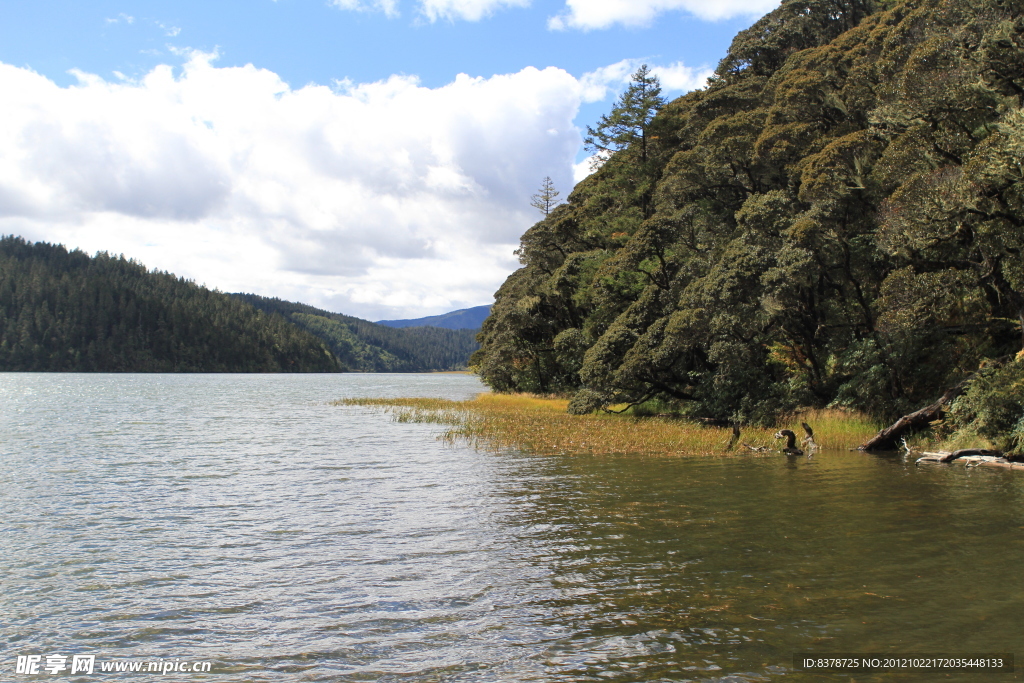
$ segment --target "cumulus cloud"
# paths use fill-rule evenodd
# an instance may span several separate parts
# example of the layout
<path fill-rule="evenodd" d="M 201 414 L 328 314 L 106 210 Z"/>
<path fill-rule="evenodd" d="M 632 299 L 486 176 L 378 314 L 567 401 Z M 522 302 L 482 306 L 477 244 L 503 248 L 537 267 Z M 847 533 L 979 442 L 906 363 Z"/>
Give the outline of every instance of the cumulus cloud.
<path fill-rule="evenodd" d="M 713 76 L 714 70 L 708 67 L 694 67 L 686 66 L 681 61 L 665 66 L 654 66 L 651 70 L 658 78 L 664 91 L 680 91 L 684 93 L 705 87 L 709 77 Z"/>
<path fill-rule="evenodd" d="M 583 75 L 579 81 L 582 101 L 588 103 L 602 101 L 620 92 L 630 83 L 632 76 L 645 61 L 644 59 L 623 59 L 616 63 L 599 68 Z M 663 92 L 670 93 L 680 92 L 685 93 L 705 86 L 708 78 L 713 74 L 713 70 L 707 67 L 689 67 L 679 61 L 666 66 L 651 66 L 651 72 L 659 79 Z"/>
<path fill-rule="evenodd" d="M 600 155 L 596 154 L 588 157 L 577 163 L 573 164 L 573 183 L 577 184 L 597 170 L 602 165 L 603 161 Z"/>
<path fill-rule="evenodd" d="M 442 19 L 452 20 L 459 19 L 471 21 L 478 21 L 500 9 L 507 7 L 524 7 L 529 6 L 531 0 L 420 0 L 421 13 L 431 21 Z"/>
<path fill-rule="evenodd" d="M 565 192 L 571 187 L 579 134 L 573 124 L 583 89 L 574 77 L 556 67 L 476 79 L 462 74 L 441 88 L 425 88 L 413 77 L 397 76 L 375 83 L 291 88 L 274 73 L 251 66 L 219 69 L 213 55 L 193 53 L 181 67 L 160 66 L 137 81 L 110 81 L 76 71 L 77 83 L 65 88 L 27 69 L 0 64 L 0 219 L 0 233 L 127 255 L 225 291 L 248 291 L 294 299 L 369 318 L 402 317 L 485 303 L 515 264 L 512 252 L 522 232 L 538 218 L 528 199 L 546 174 Z"/>
<path fill-rule="evenodd" d="M 442 20 L 452 21 L 456 20 L 477 21 L 489 16 L 501 9 L 511 7 L 526 7 L 530 5 L 531 0 L 417 0 L 419 14 L 431 22 Z M 380 11 L 390 17 L 399 17 L 398 0 L 330 0 L 330 4 L 340 9 L 359 11 Z"/>
<path fill-rule="evenodd" d="M 566 11 L 549 19 L 549 28 L 554 30 L 577 29 L 586 30 L 605 29 L 617 24 L 632 27 L 648 26 L 660 14 L 672 11 L 683 11 L 705 20 L 720 20 L 738 16 L 764 14 L 778 5 L 778 0 L 566 0 Z"/>
<path fill-rule="evenodd" d="M 398 0 L 329 0 L 329 4 L 343 10 L 366 11 L 381 11 L 390 17 L 395 17 L 399 16 L 398 5 Z"/>
<path fill-rule="evenodd" d="M 641 61 L 633 59 L 623 59 L 616 63 L 599 68 L 582 76 L 580 80 L 582 101 L 589 103 L 601 101 L 625 87 L 630 81 L 632 75 L 640 65 Z"/>
<path fill-rule="evenodd" d="M 605 29 L 617 24 L 630 27 L 649 26 L 659 14 L 672 11 L 683 11 L 701 19 L 715 21 L 734 17 L 763 14 L 778 5 L 779 0 L 566 0 L 565 7 L 561 13 L 548 19 L 548 27 L 553 30 L 579 29 L 584 30 Z M 439 20 L 459 20 L 478 21 L 506 7 L 528 7 L 532 0 L 415 0 L 420 14 L 432 22 Z M 398 0 L 329 0 L 330 4 L 341 9 L 361 11 L 382 11 L 393 18 L 399 15 Z"/>

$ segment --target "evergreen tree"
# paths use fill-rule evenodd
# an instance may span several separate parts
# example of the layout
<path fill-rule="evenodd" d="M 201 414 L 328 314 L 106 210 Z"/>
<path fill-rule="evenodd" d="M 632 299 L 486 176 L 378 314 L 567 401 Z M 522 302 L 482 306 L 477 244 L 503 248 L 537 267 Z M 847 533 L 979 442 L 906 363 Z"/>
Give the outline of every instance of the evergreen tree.
<path fill-rule="evenodd" d="M 605 167 L 608 181 L 607 193 L 611 201 L 621 204 L 635 204 L 639 210 L 639 219 L 649 218 L 653 212 L 652 196 L 660 169 L 653 159 L 654 143 L 658 138 L 652 128 L 657 114 L 665 105 L 658 78 L 652 74 L 646 64 L 639 68 L 609 114 L 602 116 L 596 128 L 588 126 L 585 148 L 593 154 L 593 164 L 598 168 Z M 636 227 L 627 227 L 616 232 L 631 234 Z"/>
<path fill-rule="evenodd" d="M 150 271 L 136 262 L 102 252 L 93 257 L 46 243 L 30 244 L 20 237 L 0 237 L 0 371 L 202 372 L 338 372 L 344 367 L 319 338 L 286 322 L 281 316 L 265 314 L 245 303 L 164 272 Z"/>
<path fill-rule="evenodd" d="M 558 391 L 573 395 L 571 411 L 657 399 L 692 417 L 771 423 L 780 413 L 808 406 L 850 406 L 886 420 L 931 403 L 948 388 L 987 369 L 951 415 L 960 425 L 974 419 L 987 436 L 1013 428 L 1018 449 L 1024 448 L 1024 386 L 1019 382 L 1024 346 L 1024 93 L 1024 6 L 1002 0 L 784 0 L 778 8 L 737 36 L 708 86 L 662 106 L 648 71 L 638 71 L 630 88 L 587 138 L 588 148 L 606 162 L 576 187 L 563 205 L 525 233 L 518 254 L 523 265 L 500 289 L 473 361 L 492 388 L 505 391 Z"/>
<path fill-rule="evenodd" d="M 596 128 L 588 126 L 588 134 L 584 142 L 585 148 L 603 162 L 617 151 L 627 150 L 637 155 L 641 164 L 648 160 L 649 129 L 656 114 L 664 105 L 659 79 L 650 72 L 645 63 L 633 75 L 630 83 L 617 101 L 610 114 L 602 115 Z"/>
<path fill-rule="evenodd" d="M 557 203 L 557 199 L 561 194 L 556 190 L 551 178 L 547 175 L 542 182 L 539 192 L 531 197 L 531 206 L 537 209 L 547 217 Z"/>

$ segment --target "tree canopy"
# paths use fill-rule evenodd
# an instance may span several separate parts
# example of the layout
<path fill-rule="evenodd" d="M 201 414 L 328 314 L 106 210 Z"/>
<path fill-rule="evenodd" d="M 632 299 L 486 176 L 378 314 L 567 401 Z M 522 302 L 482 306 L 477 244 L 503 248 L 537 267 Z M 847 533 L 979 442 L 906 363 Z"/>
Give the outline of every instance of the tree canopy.
<path fill-rule="evenodd" d="M 201 372 L 338 372 L 345 368 L 321 340 L 287 322 L 281 316 L 264 314 L 243 302 L 165 272 L 151 271 L 134 261 L 102 252 L 94 256 L 45 243 L 30 244 L 21 238 L 10 236 L 0 239 L 0 371 Z"/>
<path fill-rule="evenodd" d="M 570 410 L 585 412 L 606 405 L 659 400 L 690 416 L 763 423 L 800 406 L 850 406 L 886 419 L 934 401 L 946 388 L 978 372 L 1005 373 L 1024 344 L 1024 108 L 1024 5 L 1011 0 L 788 0 L 737 37 L 706 87 L 659 107 L 634 104 L 659 95 L 644 69 L 587 141 L 595 151 L 608 150 L 607 161 L 558 207 L 523 235 L 518 253 L 523 266 L 505 281 L 480 335 L 482 347 L 473 360 L 487 384 L 500 391 L 557 391 L 573 395 Z M 629 107 L 658 114 L 650 119 L 622 113 Z M 994 378 L 990 387 L 1020 385 Z"/>
<path fill-rule="evenodd" d="M 322 340 L 349 370 L 357 372 L 420 372 L 462 370 L 467 367 L 469 357 L 479 346 L 475 339 L 476 330 L 423 326 L 396 328 L 337 313 L 330 312 L 303 304 L 249 294 L 232 294 L 237 298 L 268 314 L 278 314 L 290 322 Z"/>
<path fill-rule="evenodd" d="M 397 329 L 295 303 L 249 295 L 230 295 L 210 290 L 165 272 L 150 271 L 135 261 L 102 253 L 91 257 L 79 251 L 45 243 L 30 244 L 21 238 L 11 236 L 0 239 L 0 371 L 202 372 L 416 372 L 463 369 L 476 347 L 475 331 L 420 327 Z"/>

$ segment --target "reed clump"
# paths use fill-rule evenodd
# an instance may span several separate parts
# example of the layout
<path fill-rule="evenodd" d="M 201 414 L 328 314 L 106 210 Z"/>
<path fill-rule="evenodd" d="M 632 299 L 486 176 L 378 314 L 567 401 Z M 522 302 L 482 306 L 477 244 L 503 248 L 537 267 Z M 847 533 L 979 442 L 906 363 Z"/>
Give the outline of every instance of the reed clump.
<path fill-rule="evenodd" d="M 777 426 L 781 428 L 787 427 L 802 435 L 802 431 L 799 427 L 801 423 L 808 423 L 813 429 L 817 442 L 825 448 L 855 448 L 877 433 L 882 426 L 864 414 L 857 411 L 838 408 L 826 408 L 824 409 L 807 409 L 785 417 L 780 420 Z"/>
<path fill-rule="evenodd" d="M 373 398 L 341 399 L 333 404 L 366 406 L 390 412 L 396 421 L 440 424 L 448 427 L 438 438 L 451 443 L 466 443 L 485 450 L 521 449 L 545 453 L 591 454 L 606 453 L 661 453 L 694 455 L 755 454 L 741 444 L 777 449 L 780 443 L 773 438 L 777 428 L 788 427 L 800 432 L 800 421 L 812 424 L 818 445 L 823 448 L 853 448 L 875 433 L 879 428 L 859 413 L 840 410 L 811 410 L 789 416 L 774 428 L 744 428 L 739 444 L 728 450 L 732 435 L 731 428 L 707 426 L 671 416 L 643 416 L 607 414 L 571 415 L 565 411 L 569 400 L 548 396 L 485 393 L 466 401 L 426 398 Z"/>

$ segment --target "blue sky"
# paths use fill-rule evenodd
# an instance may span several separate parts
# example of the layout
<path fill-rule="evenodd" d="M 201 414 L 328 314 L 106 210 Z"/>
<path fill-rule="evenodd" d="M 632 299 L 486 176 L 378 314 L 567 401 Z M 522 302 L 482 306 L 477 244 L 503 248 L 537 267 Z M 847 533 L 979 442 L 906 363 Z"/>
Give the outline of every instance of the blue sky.
<path fill-rule="evenodd" d="M 217 2 L 36 2 L 0 1 L 0 122 L 0 232 L 128 255 L 227 292 L 241 290 L 293 299 L 370 319 L 412 317 L 485 303 L 512 269 L 517 238 L 538 217 L 529 206 L 529 195 L 548 174 L 566 195 L 585 166 L 579 132 L 608 110 L 634 68 L 644 61 L 654 67 L 671 97 L 698 86 L 726 51 L 732 36 L 774 5 L 768 0 L 237 0 Z"/>

